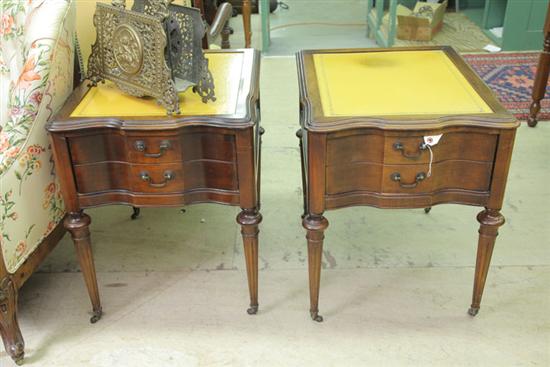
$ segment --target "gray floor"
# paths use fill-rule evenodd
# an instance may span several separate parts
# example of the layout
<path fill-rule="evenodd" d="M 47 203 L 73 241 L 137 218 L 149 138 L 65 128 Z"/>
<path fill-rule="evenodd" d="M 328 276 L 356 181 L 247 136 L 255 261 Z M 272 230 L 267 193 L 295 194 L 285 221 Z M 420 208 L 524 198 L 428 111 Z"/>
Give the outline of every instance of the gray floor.
<path fill-rule="evenodd" d="M 88 324 L 90 304 L 70 240 L 66 236 L 38 273 L 32 276 L 21 292 L 19 316 L 27 346 L 27 366 L 310 366 L 427 366 L 546 366 L 550 364 L 550 263 L 548 215 L 550 192 L 548 163 L 550 124 L 542 121 L 536 129 L 519 128 L 503 213 L 507 220 L 499 236 L 480 314 L 474 319 L 465 314 L 470 301 L 478 226 L 474 218 L 479 208 L 450 205 L 436 206 L 428 216 L 421 210 L 381 210 L 364 207 L 329 212 L 321 290 L 321 312 L 325 317 L 324 324 L 313 323 L 308 316 L 307 265 L 304 231 L 300 225 L 301 197 L 299 157 L 294 133 L 298 125 L 296 72 L 293 58 L 263 58 L 262 69 L 262 123 L 266 130 L 263 153 L 263 221 L 260 236 L 260 310 L 257 316 L 246 315 L 247 297 L 246 274 L 235 208 L 212 205 L 189 206 L 184 214 L 178 209 L 144 209 L 140 220 L 131 221 L 128 207 L 108 207 L 90 210 L 95 256 L 105 317 L 95 325 Z M 12 365 L 2 353 L 0 366 Z"/>

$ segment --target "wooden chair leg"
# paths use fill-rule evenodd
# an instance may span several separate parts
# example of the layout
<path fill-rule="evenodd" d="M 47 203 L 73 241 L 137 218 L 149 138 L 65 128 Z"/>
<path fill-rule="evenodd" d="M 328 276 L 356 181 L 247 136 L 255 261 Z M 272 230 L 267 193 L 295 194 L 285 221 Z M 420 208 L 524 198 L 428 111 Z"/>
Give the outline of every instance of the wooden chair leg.
<path fill-rule="evenodd" d="M 251 30 L 251 0 L 243 0 L 242 7 L 243 26 L 244 30 L 245 44 L 245 48 L 250 48 L 251 46 L 251 35 L 252 37 Z"/>
<path fill-rule="evenodd" d="M 0 281 L 0 333 L 4 343 L 5 349 L 8 354 L 18 365 L 22 363 L 24 356 L 24 342 L 17 319 L 17 313 L 18 291 L 10 277 L 9 276 Z"/>
<path fill-rule="evenodd" d="M 546 33 L 546 38 L 544 42 L 544 48 L 540 56 L 534 83 L 532 95 L 533 100 L 530 109 L 530 113 L 528 119 L 528 126 L 535 127 L 538 121 L 537 116 L 541 108 L 540 102 L 544 97 L 549 76 L 550 68 L 550 35 Z"/>

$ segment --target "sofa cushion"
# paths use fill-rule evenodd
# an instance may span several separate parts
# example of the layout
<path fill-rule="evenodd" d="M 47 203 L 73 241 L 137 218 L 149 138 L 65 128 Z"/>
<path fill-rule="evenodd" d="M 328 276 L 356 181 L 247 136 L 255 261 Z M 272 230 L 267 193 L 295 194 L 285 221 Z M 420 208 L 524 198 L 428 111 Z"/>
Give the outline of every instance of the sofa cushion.
<path fill-rule="evenodd" d="M 0 245 L 7 270 L 13 273 L 51 231 L 63 217 L 64 211 L 58 183 L 55 179 L 52 154 L 45 126 L 48 119 L 58 110 L 72 90 L 74 46 L 74 5 L 72 0 L 1 0 L 0 42 L 0 144 Z"/>

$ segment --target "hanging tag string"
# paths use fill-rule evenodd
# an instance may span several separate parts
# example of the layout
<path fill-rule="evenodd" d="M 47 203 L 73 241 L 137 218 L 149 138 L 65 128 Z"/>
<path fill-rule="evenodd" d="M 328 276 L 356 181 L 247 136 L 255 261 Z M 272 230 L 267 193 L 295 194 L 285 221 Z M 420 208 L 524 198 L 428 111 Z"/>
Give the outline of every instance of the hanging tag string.
<path fill-rule="evenodd" d="M 434 154 L 431 148 L 439 143 L 440 140 L 443 135 L 444 134 L 438 134 L 440 135 L 436 135 L 424 136 L 423 141 L 424 139 L 423 149 L 427 148 L 428 149 L 430 154 L 429 167 L 427 175 L 427 177 L 430 177 L 432 173 L 432 166 L 434 159 Z"/>
<path fill-rule="evenodd" d="M 429 167 L 427 174 L 427 177 L 430 177 L 432 172 L 432 167 L 433 159 L 434 155 L 430 145 L 428 144 L 426 144 L 426 146 L 428 149 L 430 154 Z"/>

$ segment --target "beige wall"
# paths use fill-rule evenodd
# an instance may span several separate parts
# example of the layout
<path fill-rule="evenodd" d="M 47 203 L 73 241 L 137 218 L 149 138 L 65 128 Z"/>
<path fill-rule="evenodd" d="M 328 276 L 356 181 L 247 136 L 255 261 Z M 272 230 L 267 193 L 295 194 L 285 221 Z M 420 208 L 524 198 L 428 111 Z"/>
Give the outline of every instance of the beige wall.
<path fill-rule="evenodd" d="M 103 0 L 99 1 L 91 0 L 76 0 L 76 14 L 77 20 L 76 24 L 77 30 L 77 35 L 80 44 L 85 66 L 87 65 L 87 61 L 91 51 L 91 47 L 95 40 L 95 29 L 93 25 L 93 15 L 95 11 L 96 3 L 99 2 L 110 3 L 110 0 Z"/>

